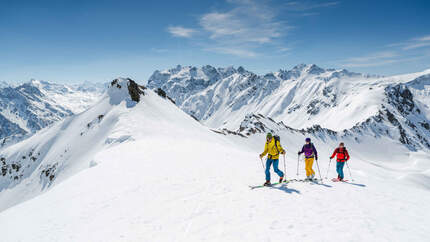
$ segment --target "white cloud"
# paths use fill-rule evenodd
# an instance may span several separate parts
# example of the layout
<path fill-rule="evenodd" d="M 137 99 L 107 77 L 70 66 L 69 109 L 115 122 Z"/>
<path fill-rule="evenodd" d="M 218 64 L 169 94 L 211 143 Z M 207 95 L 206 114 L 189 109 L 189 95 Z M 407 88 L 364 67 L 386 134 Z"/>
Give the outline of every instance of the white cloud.
<path fill-rule="evenodd" d="M 365 56 L 350 58 L 343 61 L 341 65 L 345 67 L 368 67 L 381 66 L 396 63 L 404 63 L 409 62 L 420 61 L 426 58 L 428 58 L 430 53 L 425 53 L 418 55 L 412 55 L 406 56 L 401 53 L 390 51 L 384 52 L 379 52 L 371 54 Z"/>
<path fill-rule="evenodd" d="M 220 47 L 214 47 L 212 48 L 207 48 L 204 50 L 215 52 L 217 53 L 228 54 L 240 57 L 248 58 L 252 58 L 257 56 L 257 53 L 251 50 L 244 49 L 238 48 Z"/>
<path fill-rule="evenodd" d="M 202 15 L 199 19 L 199 23 L 202 28 L 202 32 L 208 33 L 209 43 L 210 47 L 206 48 L 216 52 L 244 57 L 254 57 L 258 55 L 256 49 L 263 46 L 272 45 L 288 32 L 291 27 L 284 22 L 277 21 L 277 10 L 261 2 L 250 0 L 229 0 L 228 2 L 232 5 L 232 9 L 223 11 L 217 10 Z"/>
<path fill-rule="evenodd" d="M 379 52 L 375 53 L 365 56 L 351 58 L 347 59 L 352 62 L 365 62 L 374 60 L 385 59 L 395 57 L 399 56 L 398 55 L 396 52 L 390 51 L 386 51 L 384 52 Z"/>
<path fill-rule="evenodd" d="M 425 36 L 418 38 L 413 39 L 420 42 L 429 41 L 430 41 L 430 35 L 426 35 L 428 36 Z"/>
<path fill-rule="evenodd" d="M 286 47 L 279 48 L 279 51 L 282 52 L 287 52 L 293 50 L 291 48 L 287 47 Z"/>
<path fill-rule="evenodd" d="M 388 64 L 409 62 L 421 60 L 429 57 L 429 49 L 420 50 L 419 53 L 412 51 L 414 49 L 430 46 L 430 35 L 429 35 L 416 38 L 412 38 L 406 41 L 397 43 L 394 43 L 384 46 L 396 50 L 394 51 L 390 51 L 378 52 L 362 56 L 350 58 L 340 61 L 342 66 L 347 67 L 366 67 L 388 65 Z"/>
<path fill-rule="evenodd" d="M 229 1 L 236 5 L 232 10 L 223 12 L 216 11 L 205 14 L 200 18 L 200 24 L 204 30 L 210 34 L 210 38 L 216 40 L 224 42 L 247 43 L 253 43 L 262 44 L 269 43 L 273 41 L 284 34 L 289 29 L 284 27 L 283 23 L 275 20 L 276 16 L 276 11 L 265 5 L 260 4 L 253 1 Z"/>
<path fill-rule="evenodd" d="M 373 53 L 368 55 L 357 57 L 349 58 L 343 61 L 342 60 L 342 65 L 346 67 L 365 67 L 376 66 L 380 66 L 397 62 L 400 60 L 396 58 L 399 56 L 396 52 L 391 51 L 387 51 L 385 52 L 381 52 Z"/>
<path fill-rule="evenodd" d="M 401 47 L 402 50 L 410 50 L 425 47 L 430 46 L 430 35 L 426 35 L 428 36 L 424 36 L 410 39 L 404 42 L 397 43 L 393 43 L 386 46 L 388 47 Z"/>
<path fill-rule="evenodd" d="M 290 1 L 285 4 L 286 11 L 294 11 L 298 12 L 310 10 L 315 9 L 331 7 L 332 7 L 337 5 L 341 3 L 338 1 L 334 1 L 322 3 L 317 3 L 314 1 Z"/>
<path fill-rule="evenodd" d="M 180 26 L 172 26 L 167 29 L 173 36 L 189 38 L 198 32 L 198 38 L 194 38 L 195 43 L 200 46 L 205 50 L 242 57 L 249 58 L 266 55 L 262 50 L 273 50 L 278 52 L 283 52 L 290 51 L 290 48 L 281 48 L 284 46 L 283 39 L 293 27 L 285 21 L 279 21 L 279 14 L 285 15 L 285 11 L 301 11 L 300 16 L 306 16 L 317 15 L 320 13 L 313 11 L 321 8 L 325 8 L 338 5 L 339 1 L 333 1 L 321 3 L 314 1 L 292 1 L 274 6 L 268 5 L 269 1 L 253 0 L 225 0 L 230 6 L 226 9 L 215 9 L 203 14 L 197 19 L 199 28 L 195 29 L 191 29 Z"/>
<path fill-rule="evenodd" d="M 167 31 L 171 34 L 176 37 L 190 38 L 194 34 L 198 31 L 195 30 L 190 28 L 185 28 L 181 26 L 169 26 L 167 29 Z"/>
<path fill-rule="evenodd" d="M 428 36 L 417 37 L 419 38 L 414 38 L 404 43 L 403 48 L 403 50 L 408 50 L 420 48 L 430 46 L 430 35 L 426 35 Z"/>
<path fill-rule="evenodd" d="M 307 17 L 308 16 L 312 16 L 319 15 L 319 13 L 315 12 L 309 12 L 301 14 L 301 16 Z"/>

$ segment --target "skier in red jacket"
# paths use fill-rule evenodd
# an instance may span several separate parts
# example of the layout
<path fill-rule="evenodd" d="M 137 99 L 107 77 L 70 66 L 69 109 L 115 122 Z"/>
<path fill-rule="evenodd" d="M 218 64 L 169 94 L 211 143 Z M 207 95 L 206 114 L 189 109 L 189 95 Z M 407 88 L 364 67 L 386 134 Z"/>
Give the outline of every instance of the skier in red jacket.
<path fill-rule="evenodd" d="M 337 180 L 339 181 L 343 181 L 344 177 L 343 168 L 345 164 L 350 158 L 350 157 L 347 150 L 346 149 L 343 142 L 342 141 L 339 145 L 339 147 L 335 149 L 335 150 L 330 158 L 331 159 L 333 159 L 337 154 L 337 161 L 336 170 L 338 174 L 338 176 Z"/>

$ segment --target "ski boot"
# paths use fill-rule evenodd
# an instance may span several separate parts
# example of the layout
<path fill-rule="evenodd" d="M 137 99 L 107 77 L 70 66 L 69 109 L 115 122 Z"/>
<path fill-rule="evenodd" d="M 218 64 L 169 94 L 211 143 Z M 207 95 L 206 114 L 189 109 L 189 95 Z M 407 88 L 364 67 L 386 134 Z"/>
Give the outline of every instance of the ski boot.
<path fill-rule="evenodd" d="M 270 181 L 266 181 L 263 185 L 264 186 L 270 186 L 271 185 Z"/>
<path fill-rule="evenodd" d="M 285 180 L 283 179 L 285 178 L 281 177 L 280 176 L 279 183 L 281 183 Z"/>

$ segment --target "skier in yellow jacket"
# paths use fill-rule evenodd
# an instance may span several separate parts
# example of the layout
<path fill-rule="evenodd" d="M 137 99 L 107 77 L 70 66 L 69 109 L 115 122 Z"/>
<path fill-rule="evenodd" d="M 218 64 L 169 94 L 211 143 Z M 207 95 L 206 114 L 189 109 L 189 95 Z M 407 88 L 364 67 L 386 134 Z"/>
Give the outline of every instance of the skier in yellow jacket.
<path fill-rule="evenodd" d="M 268 153 L 268 157 L 266 161 L 266 167 L 265 171 L 266 181 L 264 184 L 266 186 L 270 186 L 270 168 L 273 163 L 274 172 L 278 174 L 280 178 L 278 182 L 282 182 L 284 177 L 284 173 L 278 168 L 279 162 L 279 154 L 285 154 L 285 152 L 281 145 L 279 140 L 274 138 L 271 133 L 268 133 L 266 137 L 266 141 L 265 145 L 264 152 L 260 154 L 260 159 L 262 159 Z"/>

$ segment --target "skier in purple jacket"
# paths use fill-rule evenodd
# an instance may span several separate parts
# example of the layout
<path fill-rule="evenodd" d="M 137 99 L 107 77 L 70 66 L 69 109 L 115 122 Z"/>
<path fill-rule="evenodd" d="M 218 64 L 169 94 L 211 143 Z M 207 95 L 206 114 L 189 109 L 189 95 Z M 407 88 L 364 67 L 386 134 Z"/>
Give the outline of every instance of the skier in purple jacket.
<path fill-rule="evenodd" d="M 305 157 L 305 167 L 307 179 L 308 180 L 314 179 L 315 175 L 315 171 L 312 168 L 314 160 L 314 159 L 318 160 L 318 156 L 317 151 L 311 140 L 310 138 L 306 138 L 306 143 L 302 148 L 302 150 L 298 152 L 298 155 L 304 153 Z"/>

